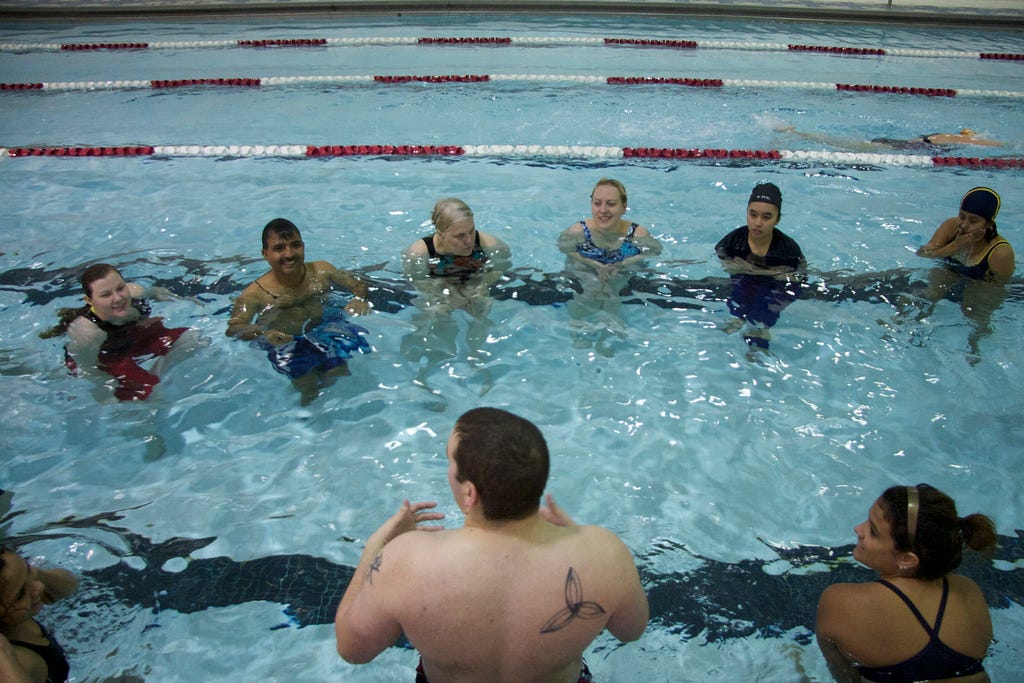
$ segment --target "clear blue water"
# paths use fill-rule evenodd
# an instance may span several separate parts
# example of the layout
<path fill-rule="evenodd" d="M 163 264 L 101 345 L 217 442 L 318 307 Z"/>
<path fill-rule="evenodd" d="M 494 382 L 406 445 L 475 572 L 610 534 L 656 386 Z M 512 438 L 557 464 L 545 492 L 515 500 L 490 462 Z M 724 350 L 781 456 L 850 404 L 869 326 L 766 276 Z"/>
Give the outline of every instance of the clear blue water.
<path fill-rule="evenodd" d="M 27 542 L 26 551 L 75 569 L 87 578 L 76 599 L 51 611 L 79 681 L 130 672 L 148 680 L 410 680 L 415 653 L 394 647 L 366 668 L 349 667 L 333 653 L 332 609 L 365 538 L 402 498 L 437 498 L 455 525 L 459 512 L 447 501 L 443 442 L 456 416 L 478 404 L 505 406 L 538 422 L 556 453 L 550 489 L 578 519 L 614 529 L 638 555 L 656 619 L 642 640 L 622 648 L 603 638 L 587 654 L 599 680 L 802 680 L 829 680 L 811 633 L 816 596 L 828 582 L 862 577 L 848 558 L 853 530 L 876 495 L 889 484 L 925 481 L 953 493 L 963 512 L 993 515 L 1005 542 L 996 560 L 965 567 L 989 593 L 997 638 L 987 665 L 995 680 L 1013 680 L 1024 645 L 1019 536 L 1024 502 L 1018 481 L 1024 287 L 1018 274 L 972 347 L 978 323 L 948 300 L 918 321 L 919 302 L 902 318 L 890 302 L 927 279 L 930 265 L 913 254 L 971 185 L 992 185 L 1003 194 L 1000 230 L 1019 245 L 1024 215 L 1024 173 L 828 165 L 493 158 L 439 159 L 0 159 L 0 216 L 8 237 L 0 255 L 0 377 L 9 407 L 0 417 L 8 453 L 0 467 L 5 533 Z M 514 144 L 829 149 L 773 131 L 779 121 L 840 137 L 905 137 L 969 126 L 1008 143 L 991 154 L 1022 156 L 1024 120 L 1017 98 L 913 98 L 784 88 L 697 90 L 687 88 L 488 83 L 0 93 L 0 145 Z M 322 75 L 493 73 L 674 76 L 1024 90 L 1020 64 L 943 58 L 851 57 L 738 51 L 571 47 L 344 46 L 309 50 L 169 49 L 130 53 L 0 52 L 2 82 Z M 862 26 L 560 17 L 535 20 L 458 16 L 365 18 L 340 22 L 0 26 L 0 42 L 101 42 L 352 36 L 551 35 L 749 41 L 1023 53 L 1020 34 Z M 363 272 L 378 284 L 378 311 L 364 321 L 375 352 L 351 361 L 352 374 L 307 409 L 260 353 L 223 335 L 231 299 L 266 267 L 259 258 L 259 229 L 280 214 L 302 227 L 310 256 Z M 196 327 L 211 343 L 170 370 L 150 401 L 113 403 L 95 383 L 65 376 L 58 342 L 37 339 L 58 308 L 76 303 L 75 269 L 101 258 L 119 264 L 127 276 L 206 299 L 155 304 L 171 323 Z M 498 289 L 486 333 L 476 337 L 464 316 L 434 327 L 430 355 L 410 348 L 421 327 L 400 274 L 398 252 L 422 233 L 435 199 L 452 194 L 468 201 L 482 227 L 513 247 L 513 272 Z M 588 213 L 588 192 L 601 175 L 620 178 L 630 190 L 630 216 L 660 237 L 665 252 L 634 280 L 606 345 L 574 347 L 557 233 Z M 749 188 L 763 179 L 780 184 L 785 195 L 782 229 L 800 242 L 811 266 L 811 286 L 774 327 L 771 353 L 751 355 L 741 340 L 716 329 L 729 320 L 722 273 L 711 248 L 726 231 L 741 223 Z"/>

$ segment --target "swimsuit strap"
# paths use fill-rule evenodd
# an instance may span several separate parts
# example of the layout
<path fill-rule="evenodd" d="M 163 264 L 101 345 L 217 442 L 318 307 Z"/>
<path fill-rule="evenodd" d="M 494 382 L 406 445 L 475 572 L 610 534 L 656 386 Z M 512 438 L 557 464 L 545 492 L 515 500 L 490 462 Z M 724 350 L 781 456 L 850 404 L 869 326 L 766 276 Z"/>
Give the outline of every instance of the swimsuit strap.
<path fill-rule="evenodd" d="M 427 236 L 422 238 L 422 239 L 428 251 L 429 258 L 437 258 L 438 255 L 434 244 L 433 235 Z"/>
<path fill-rule="evenodd" d="M 878 579 L 877 582 L 885 586 L 894 592 L 905 603 L 922 626 L 932 639 L 937 639 L 939 630 L 941 626 L 948 597 L 948 582 L 946 577 L 943 577 L 943 591 L 938 610 L 934 627 L 931 626 L 911 600 L 899 589 L 895 585 L 884 579 Z"/>

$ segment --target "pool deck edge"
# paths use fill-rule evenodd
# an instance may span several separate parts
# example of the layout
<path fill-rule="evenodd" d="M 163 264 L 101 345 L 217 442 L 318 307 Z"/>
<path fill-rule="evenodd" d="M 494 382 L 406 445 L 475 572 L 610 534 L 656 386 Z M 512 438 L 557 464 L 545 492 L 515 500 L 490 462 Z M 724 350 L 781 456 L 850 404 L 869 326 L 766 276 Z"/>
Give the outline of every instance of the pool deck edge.
<path fill-rule="evenodd" d="M 0 21 L 133 20 L 217 18 L 240 16 L 406 14 L 517 13 L 578 13 L 584 9 L 578 1 L 520 0 L 516 2 L 471 2 L 459 0 L 411 2 L 407 0 L 376 2 L 354 0 L 331 2 L 178 3 L 155 3 L 115 2 L 101 5 L 78 3 L 74 6 L 58 4 L 26 3 L 19 7 L 9 2 L 0 7 Z M 796 3 L 781 2 L 757 4 L 742 2 L 697 3 L 665 2 L 608 2 L 597 0 L 586 4 L 586 12 L 598 14 L 658 15 L 850 23 L 877 23 L 940 26 L 995 28 L 1005 30 L 1024 30 L 1024 4 L 1019 10 L 999 3 L 980 4 L 968 9 L 958 5 L 941 6 L 946 0 L 931 0 L 936 4 L 926 5 L 896 1 L 896 8 L 881 1 L 822 2 Z"/>

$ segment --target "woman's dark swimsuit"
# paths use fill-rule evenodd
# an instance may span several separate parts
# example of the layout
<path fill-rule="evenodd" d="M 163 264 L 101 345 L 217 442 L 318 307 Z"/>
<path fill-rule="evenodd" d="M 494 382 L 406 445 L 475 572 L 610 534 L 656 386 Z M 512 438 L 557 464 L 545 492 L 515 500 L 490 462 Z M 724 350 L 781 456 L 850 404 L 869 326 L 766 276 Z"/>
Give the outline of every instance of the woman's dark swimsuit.
<path fill-rule="evenodd" d="M 100 348 L 98 355 L 98 367 L 118 379 L 114 394 L 120 400 L 144 399 L 150 395 L 154 387 L 161 380 L 158 376 L 140 367 L 138 361 L 168 354 L 173 345 L 189 328 L 165 328 L 160 317 L 149 317 L 152 308 L 145 300 L 132 299 L 131 305 L 140 315 L 139 319 L 123 325 L 118 325 L 102 320 L 90 309 L 81 315 L 92 322 L 108 335 Z M 77 371 L 77 365 L 65 346 L 65 364 L 74 375 Z"/>
<path fill-rule="evenodd" d="M 47 683 L 65 683 L 68 677 L 70 669 L 64 650 L 49 632 L 40 623 L 36 622 L 44 638 L 49 641 L 49 645 L 43 645 L 21 641 L 11 640 L 11 644 L 31 650 L 43 659 L 47 667 Z"/>
<path fill-rule="evenodd" d="M 884 667 L 869 667 L 858 664 L 857 668 L 862 677 L 870 681 L 896 683 L 910 683 L 927 680 L 965 677 L 983 672 L 984 668 L 981 661 L 952 649 L 940 640 L 938 634 L 941 628 L 948 596 L 948 579 L 943 576 L 943 591 L 934 627 L 931 627 L 910 599 L 894 585 L 882 578 L 877 581 L 898 595 L 910 609 L 929 636 L 929 641 L 925 647 L 912 657 L 898 664 Z"/>
<path fill-rule="evenodd" d="M 434 277 L 457 278 L 462 282 L 466 282 L 470 276 L 484 266 L 488 259 L 487 254 L 480 245 L 480 235 L 477 231 L 473 251 L 468 256 L 459 256 L 447 254 L 438 254 L 434 244 L 433 235 L 422 238 L 428 251 L 429 259 L 428 263 L 430 276 Z"/>
<path fill-rule="evenodd" d="M 577 253 L 583 257 L 607 265 L 622 262 L 627 258 L 641 253 L 641 249 L 633 240 L 634 234 L 639 225 L 635 223 L 631 224 L 621 244 L 613 249 L 607 249 L 600 247 L 593 242 L 590 230 L 584 221 L 580 221 L 584 234 L 585 240 L 576 247 Z"/>
<path fill-rule="evenodd" d="M 577 683 L 592 683 L 593 680 L 592 675 L 585 661 L 583 661 L 582 666 Z M 416 671 L 417 672 L 416 683 L 429 683 L 423 669 L 422 659 L 420 659 Z"/>
<path fill-rule="evenodd" d="M 935 151 L 940 148 L 950 146 L 934 142 L 930 139 L 935 136 L 942 135 L 939 133 L 924 135 L 916 139 L 900 139 L 883 137 L 871 139 L 871 142 L 884 145 L 898 151 Z"/>
<path fill-rule="evenodd" d="M 1004 238 L 998 237 L 992 244 L 979 262 L 973 265 L 967 265 L 948 257 L 944 260 L 945 264 L 952 270 L 970 279 L 982 280 L 987 278 L 990 274 L 989 261 L 989 257 L 993 250 L 1000 245 L 1005 244 L 1009 244 Z"/>

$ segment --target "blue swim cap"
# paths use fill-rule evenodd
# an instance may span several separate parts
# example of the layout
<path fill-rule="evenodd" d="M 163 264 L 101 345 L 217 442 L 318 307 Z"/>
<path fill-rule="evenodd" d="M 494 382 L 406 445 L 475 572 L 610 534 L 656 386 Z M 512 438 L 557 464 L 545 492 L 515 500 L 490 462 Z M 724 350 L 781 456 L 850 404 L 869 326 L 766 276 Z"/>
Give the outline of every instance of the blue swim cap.
<path fill-rule="evenodd" d="M 970 190 L 963 196 L 959 210 L 981 216 L 990 221 L 994 220 L 998 214 L 1001 204 L 1000 196 L 992 189 L 985 187 L 975 187 Z"/>

